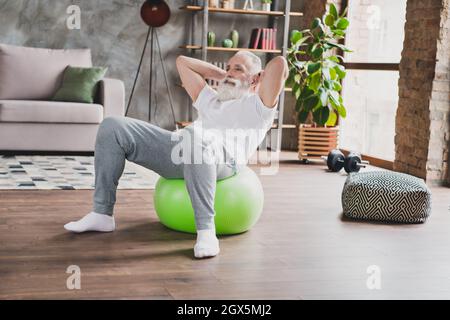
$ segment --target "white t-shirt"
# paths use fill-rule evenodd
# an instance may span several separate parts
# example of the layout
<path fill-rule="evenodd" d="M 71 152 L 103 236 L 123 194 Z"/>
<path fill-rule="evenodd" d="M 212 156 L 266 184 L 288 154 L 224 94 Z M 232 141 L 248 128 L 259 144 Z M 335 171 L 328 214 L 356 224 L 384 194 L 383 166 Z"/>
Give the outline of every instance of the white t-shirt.
<path fill-rule="evenodd" d="M 197 99 L 192 105 L 198 110 L 198 119 L 186 128 L 193 129 L 198 133 L 202 133 L 204 139 L 213 140 L 223 146 L 228 156 L 232 158 L 235 163 L 241 164 L 245 164 L 249 158 L 257 149 L 263 140 L 267 132 L 272 126 L 276 112 L 277 106 L 270 108 L 264 105 L 261 99 L 257 93 L 250 93 L 238 99 L 233 99 L 225 101 L 220 101 L 217 97 L 217 92 L 206 84 L 199 94 Z"/>

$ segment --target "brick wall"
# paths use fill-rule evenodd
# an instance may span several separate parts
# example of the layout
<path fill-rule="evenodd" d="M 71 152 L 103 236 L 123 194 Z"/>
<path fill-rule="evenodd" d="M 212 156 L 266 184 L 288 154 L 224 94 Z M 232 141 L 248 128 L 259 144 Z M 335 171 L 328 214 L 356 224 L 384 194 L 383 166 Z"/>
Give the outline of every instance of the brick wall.
<path fill-rule="evenodd" d="M 327 0 L 316 0 L 314 1 L 305 1 L 303 11 L 304 14 L 301 22 L 302 24 L 301 28 L 303 29 L 310 28 L 310 26 L 314 18 L 318 17 L 322 17 L 325 12 L 325 8 L 326 6 Z"/>
<path fill-rule="evenodd" d="M 428 149 L 427 180 L 440 182 L 446 180 L 450 187 L 448 164 L 450 124 L 449 126 L 450 102 L 450 0 L 444 0 L 441 12 L 440 14 L 441 18 L 439 22 L 440 28 L 437 43 L 435 74 L 432 85 L 431 99 L 430 104 L 430 143 Z"/>
<path fill-rule="evenodd" d="M 405 29 L 405 36 L 400 67 L 399 92 L 399 102 L 396 118 L 396 134 L 395 138 L 396 150 L 396 155 L 394 163 L 394 170 L 411 174 L 426 179 L 427 182 L 440 184 L 446 181 L 450 182 L 447 166 L 449 143 L 449 123 L 450 101 L 449 96 L 450 82 L 449 59 L 450 55 L 449 18 L 449 0 L 408 0 Z"/>

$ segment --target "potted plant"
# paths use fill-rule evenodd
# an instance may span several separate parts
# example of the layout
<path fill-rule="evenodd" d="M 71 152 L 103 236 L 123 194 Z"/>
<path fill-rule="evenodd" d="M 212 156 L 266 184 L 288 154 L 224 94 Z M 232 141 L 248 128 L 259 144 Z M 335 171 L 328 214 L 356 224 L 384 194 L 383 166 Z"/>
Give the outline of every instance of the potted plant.
<path fill-rule="evenodd" d="M 261 0 L 262 6 L 262 10 L 265 11 L 271 11 L 271 6 L 272 0 Z"/>
<path fill-rule="evenodd" d="M 289 75 L 285 85 L 292 88 L 292 93 L 296 101 L 297 120 L 299 124 L 305 124 L 311 117 L 315 127 L 332 127 L 336 125 L 337 116 L 345 118 L 346 112 L 340 92 L 342 80 L 346 74 L 343 64 L 343 57 L 335 53 L 336 48 L 346 52 L 351 51 L 339 42 L 344 36 L 349 24 L 348 20 L 344 17 L 345 13 L 339 15 L 335 6 L 330 3 L 329 10 L 322 18 L 315 18 L 312 23 L 310 29 L 300 31 L 292 30 L 290 38 L 291 44 L 287 51 L 287 58 L 289 69 Z M 333 148 L 334 144 L 320 144 L 328 148 Z M 300 137 L 306 137 L 300 132 Z M 316 155 L 320 158 L 320 151 Z M 300 129 L 305 126 L 300 125 Z"/>

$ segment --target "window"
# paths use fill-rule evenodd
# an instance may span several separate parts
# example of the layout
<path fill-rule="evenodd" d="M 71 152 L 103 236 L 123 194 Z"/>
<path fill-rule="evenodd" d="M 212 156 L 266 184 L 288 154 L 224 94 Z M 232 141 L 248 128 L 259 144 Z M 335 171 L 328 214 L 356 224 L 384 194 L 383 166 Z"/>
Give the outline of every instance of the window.
<path fill-rule="evenodd" d="M 406 7 L 406 0 L 348 0 L 348 15 L 350 23 L 345 42 L 347 47 L 355 52 L 345 53 L 345 60 L 347 67 L 347 75 L 343 83 L 343 97 L 347 110 L 347 117 L 340 120 L 341 131 L 340 142 L 340 147 L 349 150 L 355 150 L 369 156 L 391 161 L 394 160 L 395 150 L 394 140 L 395 134 L 395 119 L 398 100 L 398 82 L 399 74 L 398 70 L 403 44 Z"/>

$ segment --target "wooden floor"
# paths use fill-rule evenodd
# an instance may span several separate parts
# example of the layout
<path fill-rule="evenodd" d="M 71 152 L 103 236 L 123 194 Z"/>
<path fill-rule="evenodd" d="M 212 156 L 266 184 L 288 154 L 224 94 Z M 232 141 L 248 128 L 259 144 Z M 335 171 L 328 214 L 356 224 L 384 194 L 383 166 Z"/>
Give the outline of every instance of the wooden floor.
<path fill-rule="evenodd" d="M 265 208 L 261 219 L 251 231 L 240 235 L 220 237 L 222 254 L 214 259 L 194 260 L 192 250 L 196 236 L 168 230 L 158 222 L 152 203 L 153 190 L 120 190 L 115 211 L 118 230 L 109 234 L 91 233 L 76 235 L 67 232 L 62 228 L 66 222 L 80 218 L 91 209 L 92 190 L 30 191 L 0 191 L 0 299 L 61 299 L 84 298 L 188 299 L 397 299 L 450 299 L 450 188 L 432 187 L 433 203 L 432 215 L 427 223 L 419 225 L 391 225 L 346 221 L 342 219 L 340 196 L 346 174 L 327 173 L 321 164 L 299 164 L 294 153 L 285 153 L 277 175 L 260 176 L 265 190 Z M 72 264 L 81 268 L 81 290 L 66 289 L 67 269 Z M 367 267 L 377 265 L 381 272 L 381 290 L 368 290 L 366 283 L 368 278 Z"/>

